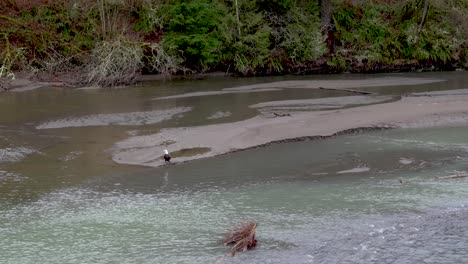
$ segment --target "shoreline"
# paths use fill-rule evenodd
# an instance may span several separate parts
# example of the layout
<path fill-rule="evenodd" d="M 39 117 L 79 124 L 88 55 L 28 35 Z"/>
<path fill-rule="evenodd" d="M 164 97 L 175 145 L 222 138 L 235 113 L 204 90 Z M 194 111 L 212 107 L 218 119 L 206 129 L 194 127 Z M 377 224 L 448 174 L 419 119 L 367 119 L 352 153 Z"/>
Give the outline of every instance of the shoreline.
<path fill-rule="evenodd" d="M 198 80 L 204 79 L 237 77 L 242 78 L 261 77 L 284 76 L 317 76 L 321 75 L 330 76 L 343 73 L 354 74 L 362 74 L 359 72 L 341 72 L 337 73 L 333 72 L 327 73 L 293 74 L 248 76 L 238 76 L 228 73 L 222 72 L 198 73 L 183 75 L 172 75 L 168 76 L 163 74 L 140 74 L 135 78 L 135 84 L 118 86 L 107 88 L 94 85 L 76 85 L 72 82 L 66 80 L 73 79 L 70 73 L 61 74 L 53 77 L 47 76 L 39 76 L 32 72 L 22 71 L 19 72 L 15 72 L 15 78 L 8 82 L 7 88 L 9 88 L 2 92 L 24 92 L 38 89 L 46 87 L 50 87 L 69 88 L 75 90 L 88 90 L 111 89 L 120 89 L 147 82 L 156 81 Z M 257 90 L 261 91 L 264 84 L 258 85 L 250 85 L 240 89 L 237 87 L 222 89 L 227 93 L 245 92 L 249 90 Z M 286 81 L 278 87 L 270 87 L 270 89 L 283 89 L 288 87 L 290 81 Z M 402 73 L 401 71 L 377 72 L 363 73 L 363 74 L 398 73 Z M 330 87 L 325 83 L 323 86 L 319 85 L 314 88 L 319 89 L 334 89 L 334 87 Z M 301 81 L 296 82 L 300 85 L 297 87 L 289 87 L 292 88 L 304 88 L 308 89 L 313 87 L 301 86 Z M 457 70 L 447 71 L 449 72 L 466 71 L 463 67 Z M 418 71 L 402 71 L 409 73 Z M 400 83 L 400 85 L 412 85 L 410 84 Z M 349 86 L 349 88 L 358 87 L 356 86 Z M 155 100 L 159 100 L 161 98 L 155 98 Z"/>
<path fill-rule="evenodd" d="M 273 117 L 261 114 L 253 118 L 237 122 L 193 127 L 180 127 L 163 129 L 158 134 L 131 137 L 116 143 L 112 150 L 112 158 L 115 163 L 156 167 L 165 165 L 159 157 L 165 147 L 171 152 L 202 148 L 209 148 L 208 152 L 188 157 L 173 158 L 176 163 L 184 163 L 192 160 L 212 157 L 259 147 L 263 147 L 274 144 L 326 138 L 354 132 L 398 128 L 413 128 L 468 125 L 468 94 L 455 92 L 456 94 L 449 94 L 434 96 L 429 93 L 424 96 L 407 96 L 398 101 L 333 110 L 328 110 L 305 112 L 294 112 L 290 115 Z"/>

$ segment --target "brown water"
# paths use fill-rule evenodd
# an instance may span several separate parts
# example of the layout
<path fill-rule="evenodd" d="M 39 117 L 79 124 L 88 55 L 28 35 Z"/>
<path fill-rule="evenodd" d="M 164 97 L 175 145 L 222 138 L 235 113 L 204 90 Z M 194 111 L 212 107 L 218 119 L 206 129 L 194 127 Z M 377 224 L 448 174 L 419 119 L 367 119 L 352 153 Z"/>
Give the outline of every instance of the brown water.
<path fill-rule="evenodd" d="M 449 128 L 422 130 L 403 130 L 343 136 L 327 140 L 277 145 L 184 164 L 156 169 L 117 165 L 110 160 L 110 149 L 114 143 L 131 135 L 153 133 L 165 127 L 185 126 L 236 121 L 254 116 L 257 112 L 248 105 L 270 101 L 345 96 L 351 93 L 305 89 L 160 100 L 153 98 L 202 90 L 207 91 L 249 84 L 298 78 L 278 77 L 274 78 L 233 79 L 226 78 L 192 81 L 154 82 L 119 90 L 77 91 L 66 89 L 45 89 L 21 93 L 7 93 L 0 97 L 0 130 L 0 262 L 11 263 L 213 263 L 227 251 L 218 241 L 225 230 L 238 221 L 252 219 L 259 222 L 258 236 L 260 248 L 233 258 L 225 258 L 227 263 L 461 263 L 468 257 L 466 228 L 467 180 L 436 180 L 434 177 L 468 171 L 467 149 L 468 135 L 465 128 Z M 396 75 L 447 79 L 447 82 L 413 86 L 366 88 L 372 91 L 389 95 L 416 92 L 467 88 L 468 75 L 463 72 L 454 73 L 400 74 Z M 325 78 L 341 79 L 370 78 L 390 75 L 333 75 Z M 408 183 L 401 185 L 400 177 Z M 299 78 L 322 78 L 317 76 Z"/>

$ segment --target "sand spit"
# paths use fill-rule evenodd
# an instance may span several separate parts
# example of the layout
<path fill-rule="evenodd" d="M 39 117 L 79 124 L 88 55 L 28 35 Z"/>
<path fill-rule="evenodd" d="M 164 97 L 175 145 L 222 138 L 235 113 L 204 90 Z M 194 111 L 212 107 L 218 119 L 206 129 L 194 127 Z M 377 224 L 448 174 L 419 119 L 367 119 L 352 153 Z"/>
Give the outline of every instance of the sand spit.
<path fill-rule="evenodd" d="M 231 94 L 240 93 L 262 92 L 273 91 L 281 91 L 281 89 L 271 88 L 261 88 L 263 89 L 249 90 L 229 91 L 225 90 L 219 91 L 213 91 L 197 92 L 182 94 L 170 96 L 163 97 L 159 97 L 152 100 L 157 100 L 176 99 L 180 98 L 197 97 L 215 95 Z"/>
<path fill-rule="evenodd" d="M 337 89 L 360 88 L 374 87 L 395 86 L 418 85 L 446 81 L 441 79 L 416 78 L 400 77 L 382 77 L 380 78 L 372 78 L 361 80 L 304 80 L 284 81 L 243 86 L 223 89 L 223 91 L 241 91 L 261 89 L 270 88 L 285 89 L 289 88 L 298 89 L 302 88 L 307 89 L 313 89 L 326 88 Z"/>
<path fill-rule="evenodd" d="M 447 90 L 429 92 L 413 93 L 409 96 L 431 96 L 450 95 L 468 95 L 468 88 L 466 89 Z"/>
<path fill-rule="evenodd" d="M 91 115 L 73 118 L 69 118 L 46 122 L 36 126 L 36 129 L 51 129 L 73 127 L 99 126 L 116 125 L 123 125 L 132 126 L 158 123 L 172 118 L 176 115 L 192 110 L 190 107 L 180 107 L 164 110 L 160 110 L 141 112 L 118 113 L 106 114 L 101 114 Z"/>
<path fill-rule="evenodd" d="M 395 100 L 395 97 L 391 96 L 345 96 L 343 97 L 333 97 L 313 99 L 296 100 L 292 100 L 276 101 L 260 103 L 251 106 L 249 107 L 260 109 L 261 113 L 265 113 L 277 111 L 281 112 L 282 111 L 297 111 L 320 110 L 324 110 L 335 109 L 354 106 L 361 105 L 380 103 Z"/>
<path fill-rule="evenodd" d="M 180 158 L 175 162 L 180 162 L 223 154 L 276 141 L 315 136 L 330 136 L 342 131 L 368 127 L 421 127 L 455 125 L 468 125 L 468 95 L 461 95 L 405 97 L 398 101 L 337 110 L 292 113 L 291 116 L 277 117 L 273 118 L 262 115 L 247 120 L 231 123 L 193 127 L 187 127 L 164 129 L 159 134 L 132 137 L 120 142 L 116 143 L 113 152 L 113 160 L 119 163 L 160 167 L 163 163 L 160 158 L 164 148 L 168 148 L 171 152 L 182 149 L 197 148 L 211 148 L 209 152 L 196 156 Z M 168 142 L 175 142 L 167 147 L 163 144 Z"/>
<path fill-rule="evenodd" d="M 380 78 L 373 78 L 361 80 L 303 80 L 283 81 L 257 84 L 237 87 L 227 88 L 217 91 L 210 91 L 196 92 L 156 98 L 152 100 L 160 100 L 184 98 L 226 94 L 256 92 L 279 91 L 286 89 L 328 89 L 350 91 L 349 88 L 355 88 L 378 87 L 387 86 L 418 85 L 446 81 L 441 79 L 414 78 L 402 77 L 384 77 Z"/>

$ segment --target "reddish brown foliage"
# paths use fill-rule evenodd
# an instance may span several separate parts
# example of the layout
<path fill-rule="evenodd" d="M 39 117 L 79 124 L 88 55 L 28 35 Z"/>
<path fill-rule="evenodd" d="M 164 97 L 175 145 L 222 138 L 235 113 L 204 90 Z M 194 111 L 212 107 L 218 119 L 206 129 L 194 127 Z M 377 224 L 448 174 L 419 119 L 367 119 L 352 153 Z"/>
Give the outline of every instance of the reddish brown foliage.
<path fill-rule="evenodd" d="M 64 1 L 42 0 L 0 0 L 0 14 L 7 15 L 16 15 L 21 11 L 30 11 L 33 7 L 48 6 L 52 6 L 60 4 L 64 2 Z"/>

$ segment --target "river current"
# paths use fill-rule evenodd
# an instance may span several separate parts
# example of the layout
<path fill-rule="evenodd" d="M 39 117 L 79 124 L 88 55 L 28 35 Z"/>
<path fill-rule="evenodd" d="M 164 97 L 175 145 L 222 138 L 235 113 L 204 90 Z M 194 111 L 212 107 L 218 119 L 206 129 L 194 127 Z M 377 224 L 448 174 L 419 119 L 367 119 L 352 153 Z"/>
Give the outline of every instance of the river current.
<path fill-rule="evenodd" d="M 357 133 L 324 139 L 273 145 L 161 168 L 146 168 L 113 164 L 109 152 L 113 143 L 134 134 L 156 133 L 160 128 L 228 122 L 245 119 L 257 113 L 247 105 L 276 100 L 314 98 L 348 95 L 344 92 L 316 91 L 275 91 L 247 94 L 228 94 L 197 98 L 185 98 L 161 102 L 148 99 L 156 97 L 201 90 L 212 90 L 240 85 L 266 82 L 272 79 L 251 79 L 179 81 L 164 83 L 149 83 L 136 87 L 113 91 L 80 91 L 45 89 L 0 97 L 0 107 L 6 115 L 1 118 L 0 136 L 0 263 L 214 263 L 224 256 L 223 263 L 464 263 L 468 256 L 468 202 L 468 179 L 440 179 L 445 176 L 468 172 L 468 128 L 456 127 L 424 129 L 402 129 Z M 224 232 L 234 225 L 245 220 L 256 220 L 258 247 L 254 250 L 240 253 L 232 258 L 221 242 Z M 466 75 L 458 73 L 422 75 L 427 77 L 446 78 L 447 82 L 420 86 L 367 88 L 372 91 L 388 95 L 399 95 L 403 93 L 466 88 Z M 160 112 L 174 107 L 182 110 L 171 116 Z M 52 128 L 40 127 L 51 124 L 79 124 Z M 369 78 L 374 76 L 344 76 L 332 78 Z"/>

